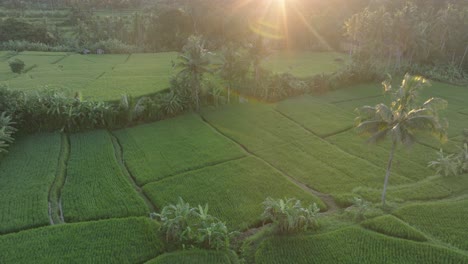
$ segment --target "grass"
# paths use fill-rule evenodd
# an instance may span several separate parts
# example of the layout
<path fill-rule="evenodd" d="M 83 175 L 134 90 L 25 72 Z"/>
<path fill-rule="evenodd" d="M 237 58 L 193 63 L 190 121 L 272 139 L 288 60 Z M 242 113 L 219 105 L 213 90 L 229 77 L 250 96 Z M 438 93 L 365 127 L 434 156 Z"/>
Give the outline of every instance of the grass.
<path fill-rule="evenodd" d="M 438 246 L 390 237 L 355 227 L 351 227 L 340 230 L 318 235 L 281 237 L 275 237 L 267 240 L 261 244 L 255 256 L 255 262 L 261 264 L 266 263 L 271 264 L 294 263 L 298 264 L 305 263 L 393 263 L 458 263 L 468 263 L 468 255 Z"/>
<path fill-rule="evenodd" d="M 161 255 L 155 259 L 150 261 L 146 262 L 146 264 L 235 264 L 239 263 L 237 255 L 233 252 L 218 251 L 214 251 L 191 249 L 193 250 L 187 250 L 169 253 Z"/>
<path fill-rule="evenodd" d="M 241 148 L 236 145 L 217 133 L 203 122 L 200 117 L 193 114 L 189 114 L 180 117 L 159 122 L 121 130 L 115 133 L 119 139 L 123 147 L 124 157 L 126 163 L 132 173 L 135 177 L 138 184 L 142 185 L 190 170 L 225 161 L 239 158 L 245 155 Z"/>
<path fill-rule="evenodd" d="M 264 61 L 263 66 L 267 69 L 271 70 L 277 73 L 290 73 L 298 77 L 309 77 L 323 73 L 332 73 L 339 69 L 348 59 L 347 55 L 342 53 L 332 52 L 279 52 L 271 55 Z"/>
<path fill-rule="evenodd" d="M 116 219 L 93 222 L 79 223 L 44 227 L 8 235 L 0 236 L 0 263 L 120 263 L 141 263 L 155 257 L 164 251 L 164 245 L 158 235 L 158 224 L 148 218 L 128 218 L 124 219 Z"/>
<path fill-rule="evenodd" d="M 421 242 L 428 241 L 424 234 L 401 220 L 391 215 L 385 215 L 372 219 L 368 220 L 362 223 L 362 227 L 363 226 L 368 229 L 387 235 L 399 238 L 407 239 L 417 241 L 423 241 Z"/>
<path fill-rule="evenodd" d="M 22 137 L 13 144 L 8 155 L 1 159 L 0 165 L 0 233 L 14 232 L 23 229 L 32 228 L 49 224 L 48 207 L 48 201 L 49 189 L 54 180 L 60 151 L 60 134 L 37 134 L 29 136 Z"/>
<path fill-rule="evenodd" d="M 429 234 L 444 242 L 452 245 L 461 249 L 468 250 L 468 230 L 466 227 L 466 220 L 468 217 L 468 200 L 464 199 L 459 201 L 446 201 L 409 205 L 397 210 L 395 213 L 400 218 L 424 232 Z"/>
<path fill-rule="evenodd" d="M 117 161 L 109 134 L 105 130 L 71 135 L 71 151 L 70 158 L 67 169 L 66 182 L 63 188 L 62 197 L 64 216 L 66 222 L 72 222 L 120 217 L 147 215 L 149 211 L 143 200 L 134 189 L 129 181 L 120 169 Z"/>
<path fill-rule="evenodd" d="M 255 158 L 249 157 L 186 173 L 145 185 L 143 189 L 153 203 L 160 208 L 170 203 L 177 203 L 179 196 L 194 206 L 208 204 L 211 214 L 226 222 L 229 227 L 235 229 L 244 229 L 261 222 L 261 215 L 263 211 L 261 203 L 268 197 L 280 198 L 287 197 L 295 197 L 307 203 L 315 202 L 322 209 L 327 208 L 318 198 L 303 190 L 287 180 L 283 175 L 266 164 Z"/>

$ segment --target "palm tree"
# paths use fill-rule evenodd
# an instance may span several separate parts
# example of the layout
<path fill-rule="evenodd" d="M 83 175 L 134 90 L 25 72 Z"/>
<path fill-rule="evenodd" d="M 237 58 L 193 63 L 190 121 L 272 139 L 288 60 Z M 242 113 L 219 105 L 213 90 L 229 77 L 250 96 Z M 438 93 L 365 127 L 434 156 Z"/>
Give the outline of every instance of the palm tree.
<path fill-rule="evenodd" d="M 421 104 L 418 103 L 418 91 L 426 86 L 430 83 L 422 77 L 406 74 L 399 89 L 393 89 L 389 80 L 383 83 L 385 91 L 392 94 L 392 103 L 390 107 L 384 104 L 379 104 L 374 107 L 369 106 L 365 106 L 357 110 L 360 116 L 356 119 L 357 123 L 357 132 L 360 134 L 369 134 L 371 135 L 367 142 L 370 143 L 376 143 L 389 138 L 391 139 L 391 149 L 384 184 L 382 195 L 382 203 L 385 207 L 386 192 L 392 166 L 395 150 L 399 144 L 408 146 L 414 143 L 421 132 L 429 132 L 437 136 L 442 140 L 446 139 L 446 133 L 447 123 L 440 120 L 438 111 L 446 108 L 448 104 L 445 100 L 438 98 L 432 98 Z"/>
<path fill-rule="evenodd" d="M 200 103 L 200 99 L 199 98 L 202 78 L 205 73 L 210 73 L 211 71 L 209 67 L 210 65 L 210 61 L 207 50 L 204 47 L 204 45 L 200 37 L 191 36 L 188 41 L 188 43 L 184 46 L 183 51 L 179 56 L 179 63 L 175 66 L 181 69 L 179 74 L 187 78 L 190 80 L 191 86 L 191 90 L 192 98 L 195 102 L 196 106 L 196 111 L 199 111 Z"/>
<path fill-rule="evenodd" d="M 230 97 L 231 91 L 233 84 L 236 80 L 242 80 L 248 72 L 250 67 L 248 63 L 244 60 L 240 52 L 233 47 L 232 45 L 228 45 L 227 47 L 223 49 L 220 58 L 221 58 L 221 62 L 218 70 L 220 75 L 227 83 L 227 89 L 228 87 L 227 96 L 227 100 L 230 104 Z"/>
<path fill-rule="evenodd" d="M 251 45 L 249 49 L 249 55 L 252 62 L 254 68 L 256 85 L 258 86 L 259 81 L 260 77 L 261 64 L 270 54 L 269 50 L 267 48 L 264 43 L 263 38 L 259 36 Z"/>

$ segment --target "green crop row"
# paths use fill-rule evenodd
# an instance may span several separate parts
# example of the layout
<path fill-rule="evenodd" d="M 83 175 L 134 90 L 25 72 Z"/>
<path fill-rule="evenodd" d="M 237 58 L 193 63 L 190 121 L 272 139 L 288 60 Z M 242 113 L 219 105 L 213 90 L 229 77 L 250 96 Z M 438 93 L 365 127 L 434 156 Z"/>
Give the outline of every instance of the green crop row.
<path fill-rule="evenodd" d="M 30 136 L 22 137 L 11 146 L 9 154 L 2 158 L 0 162 L 0 233 L 6 233 L 49 224 L 48 207 L 48 200 L 49 190 L 55 178 L 58 160 L 60 153 L 60 134 L 37 134 Z"/>
<path fill-rule="evenodd" d="M 63 188 L 62 199 L 65 221 L 71 222 L 109 218 L 115 217 L 136 216 L 144 215 L 150 213 L 144 202 L 144 201 L 137 193 L 121 170 L 117 161 L 110 135 L 105 131 L 96 131 L 92 132 L 71 135 L 71 151 L 70 158 L 67 169 L 66 182 Z"/>
<path fill-rule="evenodd" d="M 191 204 L 209 205 L 210 214 L 217 217 L 226 222 L 229 227 L 235 229 L 244 229 L 261 221 L 262 207 L 262 202 L 268 197 L 280 198 L 287 197 L 295 197 L 307 204 L 314 202 L 322 209 L 327 208 L 320 199 L 291 183 L 280 173 L 256 158 L 249 157 L 209 167 L 200 170 L 192 171 L 156 182 L 145 185 L 143 190 L 154 204 L 160 208 L 168 204 L 177 202 L 180 197 Z"/>
<path fill-rule="evenodd" d="M 395 213 L 400 218 L 424 232 L 433 236 L 447 243 L 465 250 L 468 250 L 468 231 L 466 219 L 468 219 L 468 200 L 459 200 L 461 201 L 441 202 L 436 202 L 430 203 L 409 205 L 397 210 Z"/>
<path fill-rule="evenodd" d="M 0 263 L 141 263 L 155 257 L 164 252 L 164 245 L 159 237 L 157 223 L 147 218 L 127 218 L 125 219 L 115 219 L 92 222 L 58 225 L 23 231 L 18 233 L 0 236 Z"/>
<path fill-rule="evenodd" d="M 363 226 L 371 230 L 384 234 L 395 237 L 417 241 L 428 241 L 424 234 L 401 220 L 391 215 L 385 215 L 383 216 L 368 220 L 362 223 Z"/>
<path fill-rule="evenodd" d="M 159 256 L 155 259 L 145 263 L 148 264 L 235 264 L 239 263 L 238 257 L 235 253 L 230 251 L 226 252 L 222 251 L 195 250 L 185 250 L 187 251 L 182 251 L 164 254 Z"/>
<path fill-rule="evenodd" d="M 320 263 L 358 263 L 362 264 L 369 263 L 397 263 L 401 264 L 406 263 L 436 263 L 457 264 L 468 263 L 468 255 L 438 246 L 390 237 L 355 227 L 351 227 L 340 230 L 318 235 L 283 237 L 274 237 L 263 242 L 259 247 L 255 256 L 256 263 L 263 264 L 277 264 L 288 263 L 303 264 Z"/>
<path fill-rule="evenodd" d="M 198 116 L 189 114 L 177 118 L 117 131 L 116 134 L 123 147 L 125 161 L 131 171 L 140 185 L 159 180 L 169 176 L 225 161 L 242 157 L 245 155 L 238 146 L 217 133 L 203 122 Z"/>

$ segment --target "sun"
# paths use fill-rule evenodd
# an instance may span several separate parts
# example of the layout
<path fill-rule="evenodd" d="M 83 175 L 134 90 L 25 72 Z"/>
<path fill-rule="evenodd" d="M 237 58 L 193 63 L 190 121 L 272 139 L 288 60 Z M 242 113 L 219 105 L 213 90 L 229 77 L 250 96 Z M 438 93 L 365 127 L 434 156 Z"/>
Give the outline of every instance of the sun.
<path fill-rule="evenodd" d="M 299 20 L 307 29 L 311 33 L 320 41 L 322 45 L 332 50 L 332 48 L 316 29 L 314 25 L 310 23 L 310 20 L 303 14 L 304 3 L 312 0 L 235 0 L 232 10 L 242 12 L 246 10 L 254 10 L 255 14 L 248 22 L 250 31 L 256 34 L 267 39 L 278 40 L 284 41 L 284 42 L 288 48 L 290 43 L 289 32 L 294 23 L 288 23 L 291 19 L 296 21 Z"/>

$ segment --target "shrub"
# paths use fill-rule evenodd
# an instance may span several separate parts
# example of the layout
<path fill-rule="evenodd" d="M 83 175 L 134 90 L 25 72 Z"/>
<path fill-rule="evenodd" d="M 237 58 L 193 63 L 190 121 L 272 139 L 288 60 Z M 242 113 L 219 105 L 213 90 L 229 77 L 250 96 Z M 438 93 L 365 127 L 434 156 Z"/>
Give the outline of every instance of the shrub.
<path fill-rule="evenodd" d="M 366 213 L 368 212 L 371 207 L 371 203 L 361 198 L 355 197 L 354 196 L 352 203 L 353 205 L 347 209 L 347 212 L 352 214 L 355 221 L 361 221 L 366 219 L 367 217 Z"/>
<path fill-rule="evenodd" d="M 441 149 L 438 153 L 438 157 L 436 160 L 429 162 L 428 167 L 435 169 L 437 175 L 448 177 L 449 176 L 456 176 L 465 171 L 468 166 L 468 151 L 466 143 L 464 147 L 458 155 L 451 154 L 447 155 Z"/>
<path fill-rule="evenodd" d="M 9 65 L 12 72 L 20 74 L 23 70 L 25 66 L 25 63 L 21 60 L 16 58 L 10 61 L 9 60 Z"/>
<path fill-rule="evenodd" d="M 104 50 L 105 53 L 118 54 L 126 54 L 138 52 L 141 52 L 142 50 L 134 46 L 126 44 L 119 40 L 113 39 L 109 39 L 107 40 L 103 40 L 98 42 L 94 44 L 89 47 L 90 50 L 96 51 L 100 49 Z"/>
<path fill-rule="evenodd" d="M 203 248 L 219 250 L 228 248 L 230 243 L 230 239 L 234 234 L 229 232 L 225 224 L 216 218 L 208 214 L 208 204 L 204 207 L 200 206 L 196 207 L 192 207 L 181 198 L 179 198 L 178 204 L 171 204 L 163 208 L 160 214 L 154 213 L 151 214 L 152 218 L 158 219 L 161 223 L 161 229 L 165 234 L 167 241 L 175 242 L 185 247 L 186 245 L 199 246 Z"/>
<path fill-rule="evenodd" d="M 318 227 L 317 217 L 320 210 L 315 203 L 306 208 L 302 207 L 301 201 L 293 198 L 289 198 L 276 200 L 269 197 L 263 202 L 264 210 L 262 217 L 265 221 L 269 221 L 273 222 L 274 226 L 279 233 L 294 233 L 302 231 L 306 231 L 309 229 L 313 229 Z"/>
<path fill-rule="evenodd" d="M 8 50 L 20 52 L 23 51 L 32 51 L 55 52 L 74 52 L 79 49 L 71 43 L 68 45 L 54 45 L 46 44 L 38 42 L 32 42 L 24 40 L 7 40 L 9 41 L 0 42 L 0 50 Z"/>
<path fill-rule="evenodd" d="M 16 129 L 12 126 L 16 123 L 13 122 L 11 117 L 5 114 L 7 113 L 3 112 L 0 116 L 0 153 L 5 152 L 7 152 L 7 147 L 15 140 L 12 136 L 15 131 L 16 133 Z"/>

